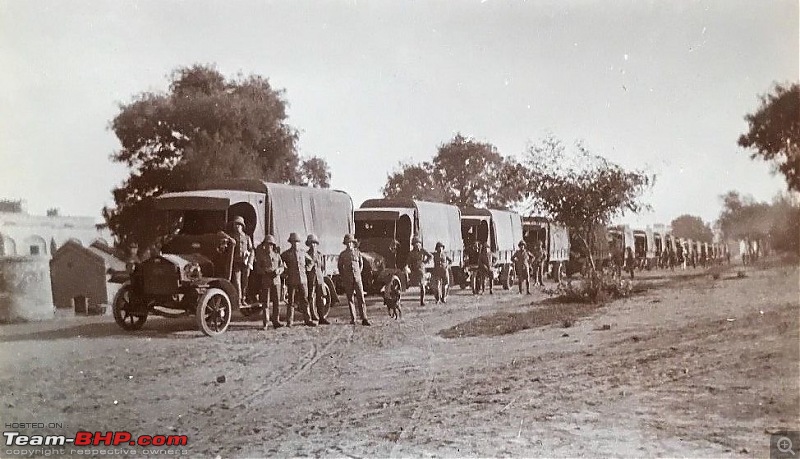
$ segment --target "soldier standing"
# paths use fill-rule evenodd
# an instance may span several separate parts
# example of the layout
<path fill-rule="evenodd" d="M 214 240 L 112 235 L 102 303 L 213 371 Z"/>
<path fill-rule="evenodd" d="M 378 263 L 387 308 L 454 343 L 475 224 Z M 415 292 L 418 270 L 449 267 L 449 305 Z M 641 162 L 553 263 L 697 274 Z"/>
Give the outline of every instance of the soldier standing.
<path fill-rule="evenodd" d="M 532 253 L 533 257 L 532 261 L 535 272 L 534 285 L 543 286 L 543 267 L 545 256 L 544 241 L 538 241 L 535 245 Z"/>
<path fill-rule="evenodd" d="M 425 278 L 425 264 L 429 262 L 433 256 L 423 248 L 421 240 L 415 236 L 412 240 L 413 249 L 409 253 L 407 257 L 407 265 L 410 270 L 409 281 L 409 286 L 419 285 L 420 291 L 419 297 L 421 306 L 425 305 L 424 297 L 426 285 Z"/>
<path fill-rule="evenodd" d="M 629 273 L 631 279 L 635 278 L 634 277 L 634 272 L 635 268 L 636 260 L 632 247 L 626 247 L 626 254 L 625 263 L 626 269 Z"/>
<path fill-rule="evenodd" d="M 236 216 L 231 222 L 231 226 L 229 235 L 234 239 L 234 251 L 232 271 L 232 282 L 236 288 L 239 295 L 240 305 L 246 305 L 246 300 L 249 276 L 253 266 L 254 256 L 254 248 L 252 239 L 245 232 L 245 222 L 244 218 L 240 216 Z"/>
<path fill-rule="evenodd" d="M 260 299 L 263 305 L 263 326 L 266 330 L 270 317 L 274 328 L 279 328 L 283 326 L 279 319 L 279 307 L 281 283 L 281 276 L 285 266 L 280 254 L 278 252 L 276 240 L 273 235 L 268 235 L 266 239 L 255 250 L 255 269 L 260 274 L 261 284 Z M 270 302 L 272 303 L 272 311 L 271 318 L 269 312 Z"/>
<path fill-rule="evenodd" d="M 452 260 L 444 251 L 445 247 L 442 242 L 436 242 L 435 251 L 432 256 L 434 266 L 432 276 L 432 280 L 434 288 L 434 295 L 435 301 L 438 305 L 440 299 L 442 303 L 446 303 L 447 292 L 449 287 L 449 271 Z"/>
<path fill-rule="evenodd" d="M 484 293 L 486 284 L 488 282 L 490 294 L 493 294 L 493 282 L 492 269 L 498 258 L 493 253 L 490 246 L 487 243 L 482 249 L 478 258 L 477 277 L 476 289 L 475 293 Z"/>
<path fill-rule="evenodd" d="M 342 284 L 347 297 L 351 319 L 351 324 L 355 324 L 357 314 L 361 319 L 362 325 L 367 326 L 371 325 L 367 318 L 365 302 L 365 294 L 362 279 L 363 260 L 359 250 L 355 246 L 356 241 L 350 233 L 344 236 L 343 242 L 346 246 L 345 250 L 339 254 L 338 264 L 338 268 Z"/>
<path fill-rule="evenodd" d="M 282 253 L 281 257 L 286 265 L 287 309 L 287 326 L 291 327 L 293 323 L 294 311 L 295 303 L 299 303 L 302 309 L 305 325 L 315 327 L 317 324 L 311 320 L 308 302 L 307 303 L 308 291 L 308 271 L 311 270 L 313 261 L 306 252 L 298 248 L 301 241 L 299 234 L 292 232 L 287 240 L 292 244 L 290 248 Z"/>
<path fill-rule="evenodd" d="M 530 269 L 533 256 L 526 248 L 526 242 L 521 240 L 518 244 L 519 249 L 513 254 L 511 259 L 514 264 L 515 270 L 517 274 L 519 293 L 522 294 L 522 285 L 525 281 L 527 294 L 531 294 L 530 289 Z"/>
<path fill-rule="evenodd" d="M 311 320 L 326 325 L 331 323 L 326 319 L 330 308 L 325 302 L 324 295 L 324 288 L 325 256 L 318 250 L 319 242 L 317 236 L 313 234 L 309 234 L 305 243 L 309 248 L 307 253 L 312 260 L 313 265 L 312 270 L 308 272 L 308 299 Z"/>

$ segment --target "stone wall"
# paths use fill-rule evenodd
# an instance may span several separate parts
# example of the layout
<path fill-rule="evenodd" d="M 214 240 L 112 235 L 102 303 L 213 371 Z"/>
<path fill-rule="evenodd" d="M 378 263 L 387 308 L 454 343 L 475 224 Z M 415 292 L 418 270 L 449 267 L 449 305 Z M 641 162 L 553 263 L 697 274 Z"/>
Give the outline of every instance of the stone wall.
<path fill-rule="evenodd" d="M 38 257 L 1 257 L 0 262 L 0 322 L 5 323 L 23 321 L 54 319 L 55 309 L 52 302 L 51 284 L 48 258 Z"/>

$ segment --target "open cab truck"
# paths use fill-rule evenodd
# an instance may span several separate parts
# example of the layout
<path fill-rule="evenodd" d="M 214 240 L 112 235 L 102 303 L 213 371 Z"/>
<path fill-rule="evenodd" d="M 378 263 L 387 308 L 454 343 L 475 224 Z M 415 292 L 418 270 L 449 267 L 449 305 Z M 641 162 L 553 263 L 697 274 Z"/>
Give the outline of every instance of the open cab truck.
<path fill-rule="evenodd" d="M 112 306 L 115 322 L 125 330 L 141 329 L 149 314 L 176 316 L 164 310 L 177 310 L 178 315 L 195 315 L 199 330 L 210 337 L 226 332 L 235 308 L 246 316 L 261 311 L 262 305 L 258 298 L 259 274 L 251 271 L 245 305 L 240 308 L 239 295 L 231 279 L 235 241 L 224 232 L 229 221 L 237 215 L 245 219 L 245 231 L 253 240 L 254 246 L 261 244 L 269 233 L 275 236 L 282 250 L 287 248 L 287 238 L 292 231 L 304 236 L 313 232 L 320 240 L 319 250 L 324 254 L 326 262 L 324 294 L 325 302 L 338 303 L 335 285 L 338 279 L 337 262 L 343 235 L 353 231 L 353 205 L 350 196 L 344 192 L 270 183 L 254 180 L 227 180 L 198 190 L 163 194 L 156 199 L 156 208 L 174 213 L 178 219 L 178 232 L 166 240 L 160 251 L 138 265 L 116 294 Z"/>

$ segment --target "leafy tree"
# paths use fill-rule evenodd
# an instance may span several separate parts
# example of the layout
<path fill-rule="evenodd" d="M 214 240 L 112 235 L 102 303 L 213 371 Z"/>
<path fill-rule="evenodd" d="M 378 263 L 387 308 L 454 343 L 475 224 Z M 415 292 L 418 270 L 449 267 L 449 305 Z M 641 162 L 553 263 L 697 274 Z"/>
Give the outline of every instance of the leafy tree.
<path fill-rule="evenodd" d="M 266 78 L 255 75 L 227 80 L 213 67 L 197 65 L 177 69 L 172 76 L 169 91 L 165 93 L 144 92 L 134 97 L 131 102 L 120 106 L 120 111 L 110 124 L 122 147 L 112 155 L 111 160 L 128 165 L 131 174 L 121 186 L 112 191 L 116 207 L 102 209 L 109 228 L 124 245 L 131 240 L 147 246 L 171 231 L 172 223 L 165 214 L 154 210 L 153 198 L 161 193 L 191 189 L 210 181 L 228 178 L 255 178 L 269 181 L 327 187 L 330 176 L 326 162 L 319 158 L 311 158 L 302 163 L 296 152 L 297 131 L 287 124 L 286 103 L 283 91 L 273 89 Z"/>
<path fill-rule="evenodd" d="M 586 248 L 592 270 L 596 268 L 593 256 L 595 229 L 602 225 L 608 225 L 612 220 L 628 211 L 636 213 L 648 207 L 640 201 L 641 195 L 655 179 L 638 170 L 628 171 L 604 158 L 591 152 L 579 143 L 569 152 L 562 141 L 551 136 L 528 148 L 526 162 L 529 172 L 530 191 L 528 205 L 530 209 L 544 212 L 557 222 L 565 225 Z"/>
<path fill-rule="evenodd" d="M 723 207 L 718 222 L 723 233 L 727 238 L 742 239 L 754 239 L 759 240 L 765 238 L 769 233 L 772 224 L 770 204 L 763 202 L 757 202 L 750 196 L 741 196 L 737 191 L 730 191 L 720 197 L 723 203 Z"/>
<path fill-rule="evenodd" d="M 402 163 L 399 166 L 399 170 L 389 174 L 386 185 L 382 189 L 383 195 L 388 198 L 395 198 L 402 197 L 435 202 L 446 202 L 446 194 L 444 188 L 441 183 L 436 177 L 434 170 L 433 164 L 429 162 L 423 162 L 418 164 Z"/>
<path fill-rule="evenodd" d="M 688 238 L 697 241 L 709 243 L 713 243 L 713 233 L 709 225 L 703 222 L 702 218 L 686 214 L 673 219 L 671 223 L 672 232 L 675 237 L 682 238 Z"/>
<path fill-rule="evenodd" d="M 780 195 L 770 204 L 766 202 L 758 202 L 750 196 L 741 196 L 737 191 L 730 191 L 721 197 L 723 207 L 718 222 L 726 238 L 755 240 L 761 243 L 768 240 L 773 249 L 781 251 L 791 251 L 797 253 L 800 248 L 800 198 L 796 195 L 790 194 Z"/>
<path fill-rule="evenodd" d="M 449 203 L 461 207 L 481 206 L 496 207 L 506 207 L 521 199 L 526 184 L 519 180 L 525 177 L 524 168 L 510 158 L 503 157 L 492 144 L 477 141 L 466 137 L 458 133 L 450 141 L 439 146 L 437 153 L 430 162 L 424 162 L 417 164 L 400 164 L 400 170 L 389 175 L 383 191 L 385 197 L 408 197 Z"/>
<path fill-rule="evenodd" d="M 756 149 L 751 158 L 761 157 L 765 160 L 773 161 L 780 172 L 785 176 L 790 190 L 800 191 L 800 86 L 796 83 L 787 87 L 779 84 L 775 85 L 773 93 L 760 96 L 761 105 L 755 113 L 746 115 L 745 119 L 749 125 L 749 131 L 739 137 L 738 144 L 744 148 Z"/>

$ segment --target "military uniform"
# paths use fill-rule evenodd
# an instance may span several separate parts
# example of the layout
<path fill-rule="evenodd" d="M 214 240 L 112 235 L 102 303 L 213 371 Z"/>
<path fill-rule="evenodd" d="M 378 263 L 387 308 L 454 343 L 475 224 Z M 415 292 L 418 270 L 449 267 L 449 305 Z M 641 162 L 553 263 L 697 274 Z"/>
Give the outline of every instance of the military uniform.
<path fill-rule="evenodd" d="M 329 310 L 329 306 L 325 304 L 324 293 L 325 256 L 311 245 L 314 243 L 319 244 L 317 238 L 313 234 L 308 236 L 306 245 L 310 247 L 307 253 L 312 261 L 312 269 L 307 273 L 308 285 L 308 301 L 311 320 L 318 321 L 322 324 L 328 324 L 327 317 Z"/>
<path fill-rule="evenodd" d="M 543 285 L 544 266 L 543 266 L 545 259 L 545 252 L 543 242 L 539 241 L 534 247 L 532 254 L 532 263 L 534 270 L 534 285 Z"/>
<path fill-rule="evenodd" d="M 279 308 L 281 285 L 281 274 L 283 273 L 285 266 L 280 254 L 273 249 L 274 239 L 270 234 L 267 239 L 255 249 L 255 268 L 261 279 L 260 299 L 263 305 L 263 325 L 265 328 L 270 320 L 275 328 L 283 326 L 279 319 Z M 272 305 L 272 311 L 271 318 L 269 311 L 271 301 Z"/>
<path fill-rule="evenodd" d="M 299 305 L 304 316 L 304 324 L 312 326 L 316 325 L 311 319 L 307 300 L 308 294 L 308 279 L 307 274 L 312 268 L 313 261 L 305 251 L 293 246 L 289 249 L 283 252 L 281 256 L 286 266 L 285 273 L 287 292 L 287 323 L 290 327 L 293 323 L 295 303 Z M 289 237 L 289 242 L 300 242 L 300 238 L 294 232 Z"/>
<path fill-rule="evenodd" d="M 363 325 L 369 325 L 366 313 L 365 298 L 365 294 L 362 279 L 363 259 L 360 252 L 357 248 L 352 248 L 348 247 L 339 254 L 338 263 L 338 268 L 342 286 L 347 297 L 351 319 L 351 324 L 355 323 L 357 315 L 361 318 Z M 356 241 L 349 234 L 344 239 L 345 243 L 349 242 L 353 243 Z"/>
<path fill-rule="evenodd" d="M 522 240 L 519 244 L 519 249 L 513 254 L 511 259 L 514 265 L 518 280 L 519 293 L 522 294 L 522 285 L 524 281 L 526 284 L 526 292 L 530 295 L 530 272 L 531 262 L 533 259 L 533 255 L 525 248 L 525 244 Z"/>
<path fill-rule="evenodd" d="M 436 250 L 432 255 L 433 263 L 432 281 L 434 288 L 434 298 L 437 303 L 441 300 L 442 302 L 446 302 L 447 293 L 449 285 L 449 270 L 452 260 L 445 252 Z M 443 244 L 437 243 L 437 248 L 440 247 L 444 248 Z"/>
<path fill-rule="evenodd" d="M 254 255 L 254 248 L 252 239 L 244 231 L 245 222 L 243 217 L 238 216 L 231 222 L 232 228 L 229 236 L 233 238 L 234 242 L 234 247 L 233 262 L 231 280 L 238 292 L 240 305 L 244 305 L 248 302 L 246 298 L 250 271 L 253 267 Z"/>
<path fill-rule="evenodd" d="M 426 284 L 425 281 L 425 264 L 431 260 L 431 254 L 421 247 L 418 250 L 416 247 L 408 253 L 407 260 L 407 265 L 410 270 L 409 277 L 409 286 L 419 285 L 420 289 L 419 300 L 420 298 L 420 305 L 425 305 L 424 296 Z M 414 243 L 419 242 L 416 238 L 411 242 Z"/>
<path fill-rule="evenodd" d="M 478 260 L 477 274 L 474 292 L 472 293 L 484 293 L 487 281 L 488 281 L 490 294 L 493 294 L 493 282 L 492 269 L 497 260 L 497 258 L 491 250 L 488 244 L 480 253 Z"/>

